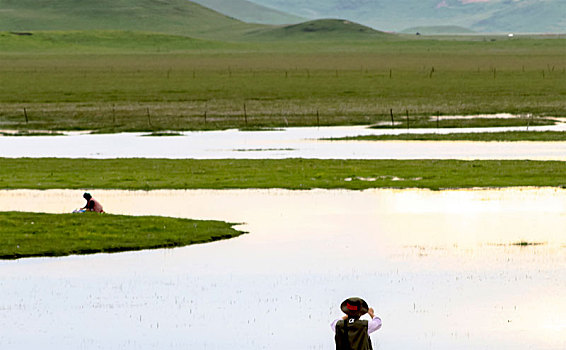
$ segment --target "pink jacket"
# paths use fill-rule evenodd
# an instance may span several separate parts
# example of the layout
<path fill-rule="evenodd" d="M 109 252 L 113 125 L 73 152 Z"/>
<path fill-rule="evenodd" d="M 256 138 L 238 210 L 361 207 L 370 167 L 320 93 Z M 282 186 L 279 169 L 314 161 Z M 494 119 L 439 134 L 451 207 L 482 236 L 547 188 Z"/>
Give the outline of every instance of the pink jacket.
<path fill-rule="evenodd" d="M 87 204 L 87 210 L 92 211 L 99 213 L 104 213 L 103 208 L 101 204 L 93 198 L 91 198 Z M 88 209 L 91 207 L 92 207 L 92 209 Z M 90 203 L 92 202 L 93 204 Z"/>

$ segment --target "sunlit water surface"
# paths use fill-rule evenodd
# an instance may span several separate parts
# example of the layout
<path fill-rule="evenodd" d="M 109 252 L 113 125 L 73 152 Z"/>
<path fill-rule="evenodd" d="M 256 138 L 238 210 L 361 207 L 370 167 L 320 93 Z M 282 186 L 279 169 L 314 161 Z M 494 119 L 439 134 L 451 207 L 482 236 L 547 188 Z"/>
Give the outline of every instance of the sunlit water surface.
<path fill-rule="evenodd" d="M 195 132 L 186 132 L 181 136 L 145 137 L 138 133 L 88 135 L 74 132 L 67 136 L 0 137 L 0 157 L 54 157 L 77 158 L 124 158 L 135 157 L 144 158 L 247 159 L 315 158 L 324 159 L 520 159 L 543 160 L 566 160 L 566 142 L 440 142 L 428 141 L 424 142 L 390 141 L 326 141 L 320 139 L 364 135 L 397 134 L 409 132 L 414 133 L 494 132 L 498 131 L 527 130 L 524 127 L 440 129 L 370 129 L 364 126 L 350 126 L 346 127 L 320 127 L 289 128 L 269 131 L 242 131 L 234 130 Z M 566 123 L 550 126 L 532 127 L 528 130 L 547 130 L 562 131 L 566 130 Z"/>
<path fill-rule="evenodd" d="M 346 296 L 363 296 L 383 319 L 384 327 L 373 336 L 374 349 L 566 349 L 566 189 L 528 189 L 436 191 L 417 190 L 315 191 L 261 190 L 131 191 L 93 191 L 109 213 L 141 215 L 151 214 L 244 223 L 237 227 L 250 233 L 234 239 L 174 249 L 58 258 L 39 258 L 0 262 L 0 349 L 9 349 L 293 349 L 333 349 L 333 336 L 328 324 L 341 314 L 338 305 Z M 63 190 L 35 191 L 0 191 L 0 211 L 13 210 L 64 213 L 83 205 L 81 191 Z M 512 244 L 524 241 L 541 245 L 522 246 Z"/>

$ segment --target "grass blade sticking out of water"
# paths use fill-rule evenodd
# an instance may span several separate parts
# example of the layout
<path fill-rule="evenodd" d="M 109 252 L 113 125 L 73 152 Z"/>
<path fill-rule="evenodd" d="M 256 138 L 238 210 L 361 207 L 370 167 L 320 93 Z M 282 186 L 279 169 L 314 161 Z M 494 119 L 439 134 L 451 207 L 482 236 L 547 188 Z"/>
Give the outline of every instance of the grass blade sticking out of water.
<path fill-rule="evenodd" d="M 217 221 L 202 221 L 152 216 L 128 216 L 90 213 L 78 214 L 51 214 L 16 212 L 0 212 L 0 259 L 14 259 L 28 257 L 53 256 L 64 256 L 74 254 L 82 254 L 129 251 L 148 249 L 177 247 L 235 237 L 243 233 L 232 228 L 233 224 Z"/>

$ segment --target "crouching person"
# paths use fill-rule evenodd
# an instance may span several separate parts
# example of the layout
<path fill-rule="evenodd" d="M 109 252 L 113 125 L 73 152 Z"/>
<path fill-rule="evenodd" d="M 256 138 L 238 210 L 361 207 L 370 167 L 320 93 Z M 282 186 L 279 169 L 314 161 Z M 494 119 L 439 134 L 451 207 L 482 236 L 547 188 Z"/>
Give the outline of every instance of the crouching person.
<path fill-rule="evenodd" d="M 87 211 L 91 211 L 99 213 L 104 213 L 103 208 L 101 204 L 90 195 L 90 193 L 83 193 L 83 198 L 87 201 L 86 206 L 80 209 L 84 209 Z"/>

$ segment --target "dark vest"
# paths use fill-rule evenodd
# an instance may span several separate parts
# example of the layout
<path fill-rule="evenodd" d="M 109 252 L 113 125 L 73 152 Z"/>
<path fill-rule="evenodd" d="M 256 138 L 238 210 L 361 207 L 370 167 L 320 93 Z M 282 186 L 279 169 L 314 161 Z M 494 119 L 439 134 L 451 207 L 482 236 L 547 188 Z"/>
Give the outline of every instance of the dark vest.
<path fill-rule="evenodd" d="M 339 320 L 336 325 L 336 332 L 335 336 L 336 350 L 371 350 L 372 348 L 371 341 L 368 334 L 368 320 L 348 319 L 346 320 Z"/>

